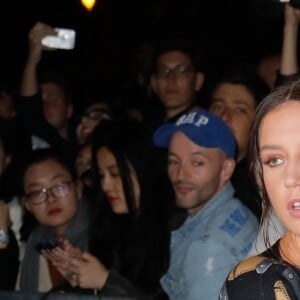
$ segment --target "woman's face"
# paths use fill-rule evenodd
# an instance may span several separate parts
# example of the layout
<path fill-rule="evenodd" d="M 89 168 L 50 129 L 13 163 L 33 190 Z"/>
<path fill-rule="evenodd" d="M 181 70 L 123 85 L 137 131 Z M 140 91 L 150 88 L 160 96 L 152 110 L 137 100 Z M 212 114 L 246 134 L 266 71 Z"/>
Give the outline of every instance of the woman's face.
<path fill-rule="evenodd" d="M 100 177 L 100 182 L 101 186 L 114 213 L 119 214 L 124 214 L 128 213 L 128 208 L 125 199 L 124 191 L 122 181 L 117 163 L 115 158 L 113 154 L 105 147 L 103 147 L 98 150 L 97 155 L 98 170 Z M 133 169 L 130 174 L 133 185 L 135 201 L 137 206 L 138 206 L 140 195 L 140 190 L 137 178 Z"/>
<path fill-rule="evenodd" d="M 85 142 L 89 136 L 90 136 L 97 125 L 104 120 L 108 120 L 111 119 L 110 115 L 106 107 L 102 104 L 98 103 L 99 104 L 93 104 L 86 109 L 81 118 L 81 120 L 76 130 L 77 132 L 78 139 L 81 144 Z"/>
<path fill-rule="evenodd" d="M 263 173 L 263 178 L 268 196 L 275 211 L 279 218 L 286 228 L 288 232 L 293 235 L 300 236 L 300 101 L 290 101 L 281 105 L 266 115 L 261 122 L 258 139 L 259 145 L 260 157 Z"/>
<path fill-rule="evenodd" d="M 66 229 L 76 214 L 78 210 L 81 193 L 80 189 L 73 180 L 69 172 L 59 163 L 53 159 L 49 159 L 32 165 L 26 170 L 23 181 L 24 191 L 24 205 L 35 217 L 39 223 L 51 227 L 58 236 L 63 235 Z"/>
<path fill-rule="evenodd" d="M 92 155 L 92 148 L 91 144 L 87 144 L 87 145 L 80 149 L 80 150 L 77 155 L 75 162 L 76 172 L 77 177 L 80 178 L 83 173 L 91 169 Z"/>

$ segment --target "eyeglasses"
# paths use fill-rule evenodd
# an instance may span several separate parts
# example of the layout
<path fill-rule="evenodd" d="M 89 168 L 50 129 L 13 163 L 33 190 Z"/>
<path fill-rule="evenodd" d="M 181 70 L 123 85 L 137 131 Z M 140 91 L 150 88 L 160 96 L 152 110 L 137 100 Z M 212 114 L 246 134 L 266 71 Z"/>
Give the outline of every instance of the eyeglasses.
<path fill-rule="evenodd" d="M 95 109 L 91 111 L 83 113 L 81 119 L 85 118 L 89 120 L 98 122 L 104 119 L 110 119 L 110 112 L 107 110 L 100 108 L 102 109 Z"/>
<path fill-rule="evenodd" d="M 58 198 L 62 198 L 68 195 L 71 189 L 71 185 L 74 181 L 66 181 L 57 184 L 49 188 L 45 188 L 40 190 L 32 191 L 24 195 L 27 201 L 28 201 L 32 204 L 37 205 L 41 204 L 46 201 L 47 197 L 49 197 L 49 192 L 52 197 Z"/>
<path fill-rule="evenodd" d="M 162 67 L 157 69 L 155 76 L 159 79 L 165 79 L 172 75 L 176 78 L 185 78 L 189 76 L 195 70 L 189 65 L 180 65 L 174 68 L 170 68 Z"/>

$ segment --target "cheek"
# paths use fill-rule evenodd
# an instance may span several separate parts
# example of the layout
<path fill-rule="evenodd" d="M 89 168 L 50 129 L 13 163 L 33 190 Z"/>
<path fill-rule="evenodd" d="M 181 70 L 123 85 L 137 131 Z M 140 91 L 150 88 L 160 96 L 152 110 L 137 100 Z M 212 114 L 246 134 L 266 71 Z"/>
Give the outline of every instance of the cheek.
<path fill-rule="evenodd" d="M 266 191 L 268 195 L 270 200 L 272 203 L 276 203 L 278 202 L 277 199 L 280 198 L 283 191 L 281 188 L 281 183 L 283 179 L 280 173 L 281 172 L 275 171 L 277 172 L 270 170 L 264 170 L 263 176 L 263 180 L 265 185 Z"/>
<path fill-rule="evenodd" d="M 46 216 L 46 209 L 44 205 L 41 205 L 37 206 L 28 206 L 27 209 L 37 220 L 39 223 L 43 223 L 44 219 Z"/>

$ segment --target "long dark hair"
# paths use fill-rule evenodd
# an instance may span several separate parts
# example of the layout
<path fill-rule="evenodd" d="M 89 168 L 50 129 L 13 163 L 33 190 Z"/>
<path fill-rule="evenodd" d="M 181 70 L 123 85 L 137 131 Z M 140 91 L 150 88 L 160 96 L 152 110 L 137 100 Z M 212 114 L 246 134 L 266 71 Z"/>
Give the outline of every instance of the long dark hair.
<path fill-rule="evenodd" d="M 159 279 L 168 264 L 168 254 L 169 242 L 167 230 L 166 200 L 165 185 L 166 181 L 163 177 L 163 171 L 156 166 L 158 153 L 152 144 L 151 132 L 142 123 L 132 120 L 124 120 L 120 121 L 105 121 L 96 128 L 93 137 L 93 165 L 96 172 L 97 166 L 97 151 L 104 146 L 114 155 L 118 166 L 129 214 L 123 215 L 116 215 L 112 211 L 99 184 L 99 178 L 95 171 L 95 186 L 98 191 L 95 205 L 99 207 L 94 219 L 95 221 L 92 227 L 91 252 L 98 256 L 103 263 L 109 268 L 116 263 L 114 253 L 118 255 L 118 268 L 121 274 L 146 291 L 153 291 L 159 287 Z M 139 208 L 136 207 L 131 176 L 132 168 L 137 176 L 140 191 Z"/>
<path fill-rule="evenodd" d="M 265 243 L 268 248 L 271 247 L 268 234 L 268 227 L 271 221 L 272 222 L 271 218 L 272 206 L 268 195 L 266 189 L 263 179 L 262 163 L 260 159 L 259 142 L 259 132 L 262 120 L 264 119 L 267 114 L 283 104 L 291 100 L 296 101 L 300 101 L 300 79 L 298 81 L 286 84 L 277 88 L 266 97 L 264 99 L 257 108 L 256 114 L 253 125 L 251 135 L 250 143 L 249 147 L 250 163 L 250 171 L 256 182 L 257 187 L 262 199 L 262 206 L 263 211 L 262 218 L 263 234 Z"/>

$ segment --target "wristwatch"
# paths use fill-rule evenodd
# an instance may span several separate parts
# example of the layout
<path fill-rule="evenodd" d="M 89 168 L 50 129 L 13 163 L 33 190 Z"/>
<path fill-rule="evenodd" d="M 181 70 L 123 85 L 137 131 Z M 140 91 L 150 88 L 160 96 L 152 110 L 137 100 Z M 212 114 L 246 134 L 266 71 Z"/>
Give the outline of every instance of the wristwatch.
<path fill-rule="evenodd" d="M 3 229 L 0 229 L 0 249 L 6 248 L 9 242 L 9 237 L 8 233 Z"/>

